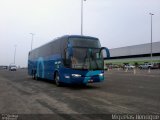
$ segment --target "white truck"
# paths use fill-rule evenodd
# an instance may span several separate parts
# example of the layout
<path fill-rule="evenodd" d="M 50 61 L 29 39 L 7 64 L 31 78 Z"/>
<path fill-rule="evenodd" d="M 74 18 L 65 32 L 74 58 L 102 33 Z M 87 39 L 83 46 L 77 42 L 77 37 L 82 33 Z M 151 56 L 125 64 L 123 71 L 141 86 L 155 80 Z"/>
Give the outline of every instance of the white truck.
<path fill-rule="evenodd" d="M 149 63 L 145 63 L 145 64 L 139 66 L 140 69 L 149 69 L 153 67 L 153 64 Z"/>

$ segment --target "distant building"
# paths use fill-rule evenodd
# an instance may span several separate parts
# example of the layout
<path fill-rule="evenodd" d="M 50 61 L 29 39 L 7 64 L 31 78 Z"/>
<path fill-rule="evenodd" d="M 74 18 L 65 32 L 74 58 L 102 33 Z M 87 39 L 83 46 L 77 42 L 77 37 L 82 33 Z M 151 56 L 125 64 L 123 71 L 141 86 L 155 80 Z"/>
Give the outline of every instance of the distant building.
<path fill-rule="evenodd" d="M 129 46 L 125 47 L 117 48 L 110 49 L 110 55 L 111 55 L 110 59 L 106 60 L 107 63 L 117 64 L 132 63 L 132 64 L 135 63 L 140 63 L 151 62 L 151 44 L 149 43 L 145 44 L 144 44 Z M 153 42 L 152 45 L 152 62 L 160 62 L 160 42 Z"/>

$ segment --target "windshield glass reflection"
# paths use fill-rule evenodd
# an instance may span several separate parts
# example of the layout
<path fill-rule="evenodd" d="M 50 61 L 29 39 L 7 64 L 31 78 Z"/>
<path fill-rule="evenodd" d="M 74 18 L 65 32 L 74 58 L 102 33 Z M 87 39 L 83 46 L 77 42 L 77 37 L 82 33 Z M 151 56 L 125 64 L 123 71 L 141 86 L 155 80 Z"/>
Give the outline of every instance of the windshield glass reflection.
<path fill-rule="evenodd" d="M 100 49 L 98 48 L 84 48 L 77 47 L 73 48 L 73 57 L 71 57 L 71 61 L 72 63 L 71 67 L 74 69 L 82 69 L 97 70 L 102 70 L 103 68 L 103 58 L 102 54 L 99 53 Z"/>

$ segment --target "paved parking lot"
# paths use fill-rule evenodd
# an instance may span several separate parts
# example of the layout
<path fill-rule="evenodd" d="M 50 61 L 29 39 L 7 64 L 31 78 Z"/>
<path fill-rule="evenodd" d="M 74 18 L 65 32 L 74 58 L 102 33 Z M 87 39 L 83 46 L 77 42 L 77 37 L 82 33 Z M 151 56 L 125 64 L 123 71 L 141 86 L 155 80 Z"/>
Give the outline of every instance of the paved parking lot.
<path fill-rule="evenodd" d="M 79 115 L 88 114 L 87 119 L 92 118 L 90 115 L 102 115 L 114 113 L 121 113 L 134 114 L 138 113 L 155 114 L 160 113 L 160 70 L 150 70 L 152 71 L 144 70 L 135 70 L 137 71 L 129 70 L 129 71 L 114 69 L 116 70 L 110 70 L 105 72 L 106 79 L 103 83 L 91 84 L 85 87 L 81 86 L 68 86 L 58 87 L 52 82 L 44 80 L 32 80 L 27 74 L 27 70 L 23 69 L 20 69 L 16 71 L 0 70 L 0 113 L 25 114 L 58 114 L 57 118 L 67 119 L 67 117 L 62 114 L 72 115 L 74 114 Z M 81 119 L 81 117 L 75 117 Z"/>

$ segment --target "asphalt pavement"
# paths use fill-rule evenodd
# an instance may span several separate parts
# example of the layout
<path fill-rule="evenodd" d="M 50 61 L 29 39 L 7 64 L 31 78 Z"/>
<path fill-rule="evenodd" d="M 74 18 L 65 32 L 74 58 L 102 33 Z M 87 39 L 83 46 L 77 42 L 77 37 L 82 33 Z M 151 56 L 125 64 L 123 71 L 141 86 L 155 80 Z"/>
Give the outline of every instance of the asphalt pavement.
<path fill-rule="evenodd" d="M 27 69 L 20 69 L 16 71 L 0 70 L 0 113 L 7 114 L 20 114 L 27 115 L 32 114 L 46 115 L 44 114 L 55 115 L 55 119 L 82 119 L 97 119 L 96 116 L 98 116 L 104 119 L 106 114 L 160 114 L 160 70 L 150 70 L 152 71 L 144 70 L 135 70 L 137 71 L 130 70 L 126 71 L 126 70 L 117 69 L 113 70 L 105 71 L 105 81 L 101 83 L 91 83 L 86 86 L 70 86 L 66 85 L 62 87 L 58 87 L 52 82 L 45 80 L 34 80 L 29 76 L 27 74 Z"/>

